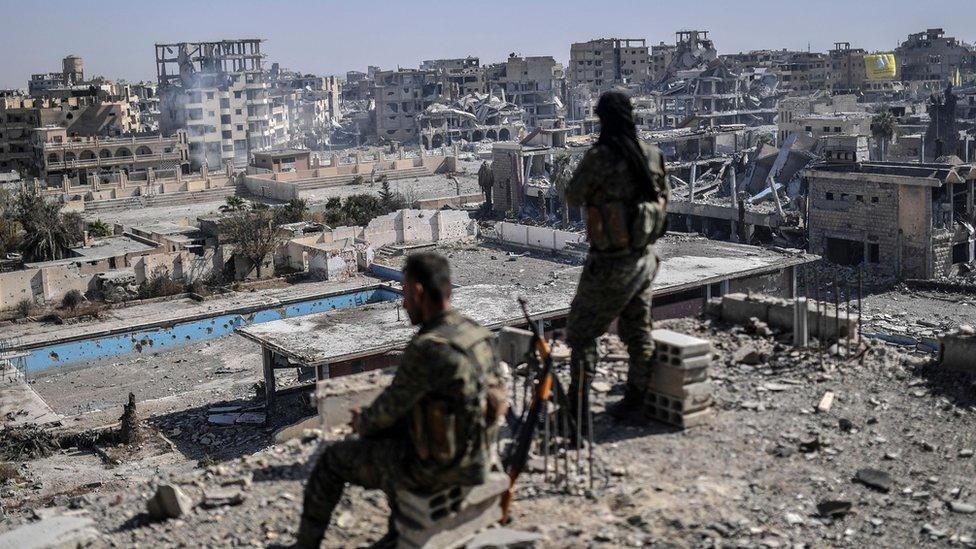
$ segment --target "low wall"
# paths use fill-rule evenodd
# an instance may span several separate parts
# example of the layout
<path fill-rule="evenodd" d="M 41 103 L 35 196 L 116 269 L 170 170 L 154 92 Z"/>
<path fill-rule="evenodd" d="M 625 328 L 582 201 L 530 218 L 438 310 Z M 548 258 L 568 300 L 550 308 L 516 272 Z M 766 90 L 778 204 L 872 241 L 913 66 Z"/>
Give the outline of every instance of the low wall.
<path fill-rule="evenodd" d="M 188 284 L 211 277 L 219 264 L 213 251 L 209 250 L 201 256 L 186 251 L 162 253 L 142 256 L 134 261 L 133 266 L 136 277 L 135 283 L 140 284 L 156 275 L 168 276 L 177 281 Z"/>
<path fill-rule="evenodd" d="M 530 226 L 506 222 L 496 223 L 496 231 L 500 240 L 510 244 L 526 246 L 556 251 L 564 250 L 569 244 L 583 242 L 586 238 L 581 234 L 565 231 L 561 231 L 543 227 Z"/>
<path fill-rule="evenodd" d="M 95 288 L 97 273 L 83 269 L 79 265 L 67 264 L 0 273 L 0 310 L 12 310 L 23 300 L 27 299 L 37 303 L 58 303 L 70 290 L 77 290 L 83 293 Z"/>

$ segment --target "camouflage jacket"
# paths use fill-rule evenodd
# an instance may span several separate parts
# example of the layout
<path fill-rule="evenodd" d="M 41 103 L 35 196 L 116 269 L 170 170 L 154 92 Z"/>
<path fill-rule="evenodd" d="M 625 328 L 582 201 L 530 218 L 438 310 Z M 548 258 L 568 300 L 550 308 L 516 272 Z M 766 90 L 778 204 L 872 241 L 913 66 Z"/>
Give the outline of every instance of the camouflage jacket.
<path fill-rule="evenodd" d="M 413 463 L 408 466 L 422 483 L 425 479 L 439 483 L 477 484 L 483 482 L 492 461 L 491 454 L 497 430 L 486 419 L 486 390 L 501 383 L 491 332 L 455 311 L 451 310 L 424 324 L 405 350 L 401 363 L 392 382 L 359 417 L 357 428 L 360 434 L 367 437 L 392 429 L 405 429 L 409 436 Z"/>
<path fill-rule="evenodd" d="M 602 146 L 594 146 L 584 155 L 567 186 L 566 199 L 570 205 L 587 208 L 587 221 L 592 253 L 609 253 L 628 252 L 628 246 L 608 242 L 606 246 L 594 245 L 605 228 L 595 226 L 604 221 L 609 225 L 611 220 L 601 218 L 598 214 L 608 204 L 619 204 L 623 211 L 621 224 L 629 233 L 633 228 L 632 220 L 639 204 L 647 217 L 644 221 L 646 226 L 645 231 L 650 231 L 649 239 L 652 243 L 665 232 L 667 227 L 666 211 L 657 202 L 644 202 L 645 190 L 640 188 L 624 159 Z M 641 144 L 653 176 L 656 196 L 667 199 L 669 195 L 663 156 L 656 147 Z"/>

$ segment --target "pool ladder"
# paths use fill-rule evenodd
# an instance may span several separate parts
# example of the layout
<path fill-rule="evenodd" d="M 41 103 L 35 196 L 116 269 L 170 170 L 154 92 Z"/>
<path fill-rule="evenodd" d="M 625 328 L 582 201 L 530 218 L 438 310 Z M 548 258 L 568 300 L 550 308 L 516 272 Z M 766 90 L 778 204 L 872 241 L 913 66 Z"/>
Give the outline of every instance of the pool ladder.
<path fill-rule="evenodd" d="M 14 381 L 18 379 L 26 379 L 27 366 L 26 359 L 28 353 L 17 350 L 21 345 L 20 337 L 12 339 L 0 339 L 0 377 L 5 382 Z"/>

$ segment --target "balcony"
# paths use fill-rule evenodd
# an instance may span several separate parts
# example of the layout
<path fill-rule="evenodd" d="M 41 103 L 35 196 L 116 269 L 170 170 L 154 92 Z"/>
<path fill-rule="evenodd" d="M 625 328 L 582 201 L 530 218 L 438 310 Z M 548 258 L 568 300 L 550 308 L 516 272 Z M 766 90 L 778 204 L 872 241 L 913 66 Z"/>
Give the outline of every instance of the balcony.
<path fill-rule="evenodd" d="M 131 165 L 172 161 L 179 162 L 182 160 L 180 151 L 176 151 L 168 153 L 158 153 L 133 156 L 101 157 L 54 162 L 50 161 L 46 162 L 46 171 L 50 172 L 83 169 L 102 168 L 113 167 L 123 165 Z"/>

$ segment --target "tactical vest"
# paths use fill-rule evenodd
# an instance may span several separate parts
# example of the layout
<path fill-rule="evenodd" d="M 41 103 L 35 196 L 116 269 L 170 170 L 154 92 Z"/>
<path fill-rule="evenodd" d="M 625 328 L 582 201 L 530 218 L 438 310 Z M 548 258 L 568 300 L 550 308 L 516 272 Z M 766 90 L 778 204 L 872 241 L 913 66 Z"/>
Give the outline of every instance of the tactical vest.
<path fill-rule="evenodd" d="M 631 251 L 643 250 L 654 242 L 667 230 L 653 213 L 651 204 L 658 199 L 657 184 L 666 184 L 663 157 L 656 148 L 651 151 L 649 161 L 651 173 L 655 180 L 655 186 L 650 189 L 643 189 L 641 198 L 634 201 L 626 201 L 618 199 L 607 199 L 605 189 L 597 189 L 587 202 L 587 234 L 591 249 L 598 252 Z"/>
<path fill-rule="evenodd" d="M 437 338 L 457 351 L 471 364 L 470 369 L 476 376 L 474 393 L 466 396 L 459 389 L 455 395 L 430 394 L 414 407 L 411 414 L 411 437 L 418 457 L 424 461 L 431 461 L 442 466 L 457 465 L 476 445 L 487 446 L 486 437 L 489 409 L 485 388 L 486 380 L 491 364 L 480 364 L 479 356 L 495 358 L 491 346 L 492 332 L 479 326 L 469 324 L 464 326 L 453 325 L 438 329 L 440 333 L 427 336 Z M 479 345 L 489 345 L 480 356 L 477 352 Z"/>

